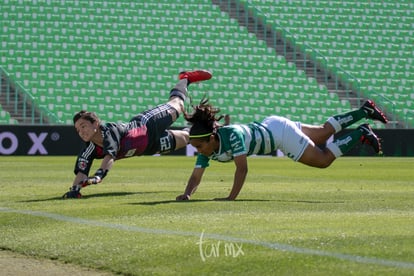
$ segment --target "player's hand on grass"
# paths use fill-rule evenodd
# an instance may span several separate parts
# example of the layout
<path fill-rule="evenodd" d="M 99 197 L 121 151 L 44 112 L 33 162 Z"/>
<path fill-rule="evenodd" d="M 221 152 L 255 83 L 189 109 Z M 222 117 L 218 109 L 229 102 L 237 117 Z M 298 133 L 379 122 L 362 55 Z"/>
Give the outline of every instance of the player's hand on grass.
<path fill-rule="evenodd" d="M 178 201 L 183 201 L 190 200 L 190 196 L 185 194 L 183 194 L 176 197 L 177 202 Z"/>

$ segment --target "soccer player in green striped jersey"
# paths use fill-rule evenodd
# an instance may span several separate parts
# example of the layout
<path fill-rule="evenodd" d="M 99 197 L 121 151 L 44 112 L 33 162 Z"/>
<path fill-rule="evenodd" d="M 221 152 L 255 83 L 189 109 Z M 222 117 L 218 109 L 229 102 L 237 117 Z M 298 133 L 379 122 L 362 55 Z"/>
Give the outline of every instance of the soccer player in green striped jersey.
<path fill-rule="evenodd" d="M 372 100 L 368 100 L 358 109 L 342 114 L 330 117 L 323 125 L 315 126 L 294 122 L 286 118 L 278 116 L 268 116 L 261 123 L 237 124 L 223 126 L 217 122 L 223 117 L 217 115 L 220 110 L 209 104 L 207 99 L 203 99 L 200 104 L 194 107 L 192 114 L 185 114 L 186 120 L 192 125 L 190 131 L 190 142 L 198 151 L 195 167 L 188 181 L 184 194 L 177 196 L 176 200 L 189 200 L 199 185 L 210 160 L 222 162 L 234 161 L 236 168 L 232 190 L 226 198 L 217 198 L 217 200 L 235 200 L 244 184 L 248 169 L 247 156 L 254 155 L 270 154 L 278 149 L 291 159 L 313 167 L 326 168 L 338 157 L 350 150 L 359 142 L 367 144 L 373 148 L 376 153 L 381 153 L 381 146 L 380 141 L 367 123 L 363 124 L 350 133 L 338 138 L 331 142 L 327 143 L 328 139 L 334 134 L 362 119 L 372 119 L 387 123 L 387 118 Z M 316 145 L 326 144 L 325 148 L 321 148 Z"/>

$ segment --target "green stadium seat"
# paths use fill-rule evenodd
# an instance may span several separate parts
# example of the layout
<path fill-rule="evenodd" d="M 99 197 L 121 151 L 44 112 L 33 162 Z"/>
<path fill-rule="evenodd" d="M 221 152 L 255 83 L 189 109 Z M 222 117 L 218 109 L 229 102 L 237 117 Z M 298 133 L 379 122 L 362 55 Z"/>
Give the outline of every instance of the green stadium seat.
<path fill-rule="evenodd" d="M 235 103 L 231 100 L 243 93 L 242 100 L 246 100 L 255 112 L 274 110 L 272 105 L 280 105 L 282 97 L 286 98 L 286 108 L 281 108 L 282 114 L 289 114 L 291 94 L 298 95 L 297 105 L 307 103 L 316 96 L 315 105 L 338 101 L 338 97 L 331 99 L 325 87 L 320 87 L 315 80 L 308 80 L 304 74 L 261 41 L 208 1 L 188 1 L 183 5 L 164 0 L 155 2 L 99 1 L 91 3 L 85 1 L 66 3 L 57 2 L 48 6 L 13 4 L 17 9 L 5 6 L 0 12 L 11 24 L 3 24 L 1 63 L 6 64 L 8 71 L 15 72 L 29 90 L 38 97 L 48 97 L 52 95 L 69 96 L 63 100 L 73 105 L 73 110 L 57 105 L 62 121 L 70 122 L 72 114 L 89 95 L 97 102 L 104 98 L 110 103 L 98 102 L 98 109 L 104 113 L 112 103 L 117 112 L 108 113 L 107 119 L 124 120 L 124 116 L 129 113 L 128 99 L 135 102 L 133 108 L 142 110 L 168 98 L 168 91 L 165 84 L 174 84 L 171 76 L 179 71 L 203 67 L 214 71 L 214 80 L 190 89 L 193 96 L 199 98 L 208 93 L 211 98 L 219 98 L 222 105 L 243 105 L 243 101 Z M 345 2 L 339 3 L 310 1 L 298 6 L 291 2 L 285 3 L 270 1 L 252 1 L 252 3 L 270 15 L 277 14 L 276 21 L 287 23 L 290 31 L 306 39 L 311 44 L 330 56 L 333 64 L 340 64 L 365 80 L 378 78 L 375 87 L 391 87 L 394 83 L 381 83 L 385 75 L 381 72 L 392 72 L 394 79 L 407 79 L 406 83 L 396 88 L 397 93 L 407 93 L 406 87 L 412 87 L 412 58 L 409 66 L 391 65 L 394 60 L 407 58 L 409 48 L 396 50 L 397 45 L 412 45 L 412 30 L 406 30 L 412 20 L 406 10 L 413 6 L 402 2 L 394 11 L 376 4 L 375 9 L 381 8 L 381 14 L 366 14 L 365 10 L 371 8 L 363 3 Z M 233 122 L 246 122 L 254 117 L 239 113 Z M 364 58 L 372 55 L 376 58 L 389 58 L 378 64 L 378 59 L 371 63 L 364 62 Z M 380 37 L 372 50 L 366 50 L 372 36 Z M 298 119 L 315 120 L 309 109 Z M 221 99 L 221 94 L 229 90 L 230 99 Z M 389 22 L 382 20 L 390 14 L 394 20 Z M 250 98 L 246 95 L 257 92 L 264 93 Z M 17 43 L 30 37 L 31 43 Z M 375 23 L 378 30 L 368 30 Z M 317 20 L 308 19 L 314 15 L 320 16 Z M 373 68 L 382 73 L 372 74 Z M 234 106 L 235 113 L 243 111 Z M 333 40 L 337 49 L 332 49 Z M 398 6 L 390 2 L 389 7 Z"/>
<path fill-rule="evenodd" d="M 414 43 L 411 33 L 414 19 L 411 11 L 414 7 L 414 3 L 402 3 L 392 1 L 370 2 L 328 1 L 324 2 L 316 1 L 308 1 L 299 7 L 289 2 L 280 4 L 269 1 L 262 1 L 256 0 L 251 3 L 268 14 L 268 23 L 272 18 L 288 27 L 290 31 L 296 34 L 309 44 L 317 47 L 320 52 L 325 53 L 334 64 L 339 66 L 366 80 L 361 88 L 365 94 L 369 96 L 370 84 L 371 80 L 379 83 L 388 78 L 406 80 L 404 87 L 413 87 L 412 76 L 412 64 L 404 68 L 397 66 L 396 60 L 403 56 L 406 58 L 412 56 Z M 390 61 L 374 62 L 367 62 L 367 58 L 390 58 Z M 358 56 L 358 63 L 350 62 L 354 56 Z M 308 20 L 316 15 L 323 19 Z M 390 68 L 390 63 L 395 68 Z M 398 72 L 404 72 L 403 76 Z M 407 93 L 406 90 L 399 93 Z"/>

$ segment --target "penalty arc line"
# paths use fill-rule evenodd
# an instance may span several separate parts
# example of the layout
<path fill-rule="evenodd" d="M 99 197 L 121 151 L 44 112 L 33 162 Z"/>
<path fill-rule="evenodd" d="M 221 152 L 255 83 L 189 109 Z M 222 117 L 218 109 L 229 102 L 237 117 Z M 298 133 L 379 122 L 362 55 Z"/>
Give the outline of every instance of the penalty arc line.
<path fill-rule="evenodd" d="M 229 242 L 235 242 L 245 244 L 249 244 L 286 252 L 293 253 L 328 257 L 353 262 L 368 264 L 379 265 L 398 268 L 414 269 L 414 263 L 408 262 L 397 261 L 368 257 L 346 254 L 306 248 L 292 246 L 287 244 L 271 242 L 257 241 L 223 235 L 217 234 L 212 234 L 204 233 L 204 237 L 207 238 Z M 59 221 L 68 222 L 86 225 L 106 228 L 131 232 L 166 235 L 181 236 L 199 237 L 200 233 L 162 229 L 158 229 L 124 225 L 120 224 L 107 223 L 94 220 L 89 220 L 80 218 L 45 212 L 28 210 L 19 210 L 1 207 L 0 208 L 0 212 L 7 213 L 14 213 L 34 216 L 48 218 Z"/>

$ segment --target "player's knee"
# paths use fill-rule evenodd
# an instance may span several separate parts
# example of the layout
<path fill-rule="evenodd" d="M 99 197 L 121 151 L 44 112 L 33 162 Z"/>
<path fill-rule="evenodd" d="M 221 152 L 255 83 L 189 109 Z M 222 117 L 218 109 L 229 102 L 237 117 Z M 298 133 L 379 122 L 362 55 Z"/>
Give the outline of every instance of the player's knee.
<path fill-rule="evenodd" d="M 318 168 L 322 168 L 321 169 L 329 167 L 335 159 L 335 157 L 330 156 L 332 155 L 328 155 L 326 156 L 325 154 L 325 158 L 323 158 L 319 159 L 318 166 Z"/>
<path fill-rule="evenodd" d="M 178 97 L 171 97 L 168 103 L 171 106 L 178 112 L 178 114 L 182 113 L 184 110 L 184 103 L 182 99 Z"/>
<path fill-rule="evenodd" d="M 332 162 L 321 162 L 318 167 L 322 169 L 326 168 L 330 166 Z"/>
<path fill-rule="evenodd" d="M 178 130 L 170 130 L 171 134 L 172 134 L 175 141 L 175 150 L 182 148 L 189 144 L 189 135 L 188 131 Z"/>
<path fill-rule="evenodd" d="M 332 163 L 334 159 L 331 158 L 331 157 L 324 154 L 322 155 L 315 155 L 309 158 L 305 158 L 303 157 L 298 160 L 300 162 L 315 168 L 321 168 L 321 169 L 329 167 Z"/>

